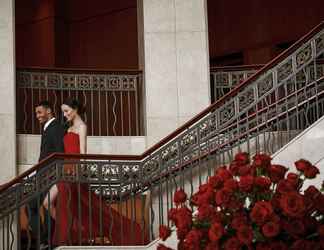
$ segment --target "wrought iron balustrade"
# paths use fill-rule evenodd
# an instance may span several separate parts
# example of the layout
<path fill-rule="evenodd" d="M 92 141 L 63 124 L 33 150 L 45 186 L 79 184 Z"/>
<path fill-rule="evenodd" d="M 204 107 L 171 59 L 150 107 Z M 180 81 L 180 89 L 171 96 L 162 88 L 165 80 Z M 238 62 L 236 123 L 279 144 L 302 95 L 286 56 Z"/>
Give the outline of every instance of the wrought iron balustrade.
<path fill-rule="evenodd" d="M 20 69 L 18 68 L 16 73 L 17 97 L 17 132 L 24 134 L 40 134 L 40 127 L 35 116 L 35 105 L 43 100 L 48 100 L 53 104 L 56 115 L 61 119 L 61 105 L 64 100 L 69 97 L 77 99 L 85 106 L 85 111 L 84 118 L 88 126 L 88 131 L 89 135 L 102 136 L 135 136 L 144 135 L 143 122 L 143 90 L 142 73 L 139 71 L 108 71 L 88 70 L 66 69 L 43 69 L 37 68 Z"/>
<path fill-rule="evenodd" d="M 213 174 L 214 170 L 232 160 L 236 152 L 245 151 L 253 155 L 258 152 L 271 154 L 275 152 L 324 115 L 324 77 L 319 72 L 318 58 L 324 54 L 324 23 L 321 23 L 282 55 L 272 61 L 256 74 L 244 81 L 218 101 L 210 106 L 184 125 L 139 156 L 69 155 L 60 154 L 54 155 L 17 178 L 0 189 L 0 241 L 5 249 L 15 249 L 11 246 L 16 242 L 18 249 L 22 249 L 21 235 L 13 233 L 15 224 L 21 229 L 21 220 L 16 213 L 31 200 L 36 199 L 41 203 L 42 194 L 46 194 L 50 187 L 60 182 L 79 186 L 85 185 L 116 210 L 128 216 L 133 223 L 138 223 L 142 229 L 142 240 L 144 244 L 147 237 L 149 242 L 157 237 L 159 224 L 167 224 L 167 210 L 173 206 L 172 199 L 174 193 L 180 186 L 191 195 L 203 181 Z M 111 236 L 115 225 L 111 225 L 110 230 L 105 231 L 101 230 L 99 240 L 103 244 L 106 239 L 113 244 L 115 239 Z M 84 241 L 79 232 L 78 243 L 82 245 L 95 244 L 96 239 L 90 236 Z M 72 165 L 76 169 L 72 173 L 65 173 L 64 168 Z M 32 240 L 27 237 L 27 248 Z M 36 239 L 39 248 L 40 235 Z M 41 226 L 41 218 L 37 225 Z M 51 236 L 47 240 L 51 244 Z M 138 215 L 135 211 L 141 211 Z"/>
<path fill-rule="evenodd" d="M 260 64 L 256 65 L 245 65 L 237 66 L 215 67 L 210 67 L 210 78 L 211 100 L 211 104 L 218 100 L 223 96 L 233 89 L 238 85 L 261 69 L 265 65 Z M 317 67 L 318 75 L 324 75 L 324 60 L 322 59 L 317 61 Z M 307 69 L 309 74 L 312 69 L 312 65 Z"/>

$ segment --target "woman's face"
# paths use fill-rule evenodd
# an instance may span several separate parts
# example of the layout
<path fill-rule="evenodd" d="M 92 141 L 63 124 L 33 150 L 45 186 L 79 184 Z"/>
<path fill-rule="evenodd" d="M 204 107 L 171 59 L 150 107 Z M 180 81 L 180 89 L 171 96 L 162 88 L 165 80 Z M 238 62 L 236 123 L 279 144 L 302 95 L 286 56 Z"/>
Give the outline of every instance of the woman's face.
<path fill-rule="evenodd" d="M 77 110 L 76 110 L 65 104 L 64 103 L 61 107 L 64 117 L 68 120 L 66 121 L 74 121 L 72 120 L 76 117 L 77 113 Z"/>

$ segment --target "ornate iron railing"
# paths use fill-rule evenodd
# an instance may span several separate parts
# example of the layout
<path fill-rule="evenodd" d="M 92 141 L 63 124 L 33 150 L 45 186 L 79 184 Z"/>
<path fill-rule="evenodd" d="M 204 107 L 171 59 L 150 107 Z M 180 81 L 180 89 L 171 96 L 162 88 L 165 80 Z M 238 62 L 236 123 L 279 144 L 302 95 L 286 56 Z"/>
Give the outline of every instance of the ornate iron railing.
<path fill-rule="evenodd" d="M 210 78 L 211 100 L 211 104 L 218 100 L 233 89 L 238 85 L 254 74 L 265 65 L 259 64 L 257 65 L 245 65 L 237 66 L 215 67 L 210 67 Z M 324 60 L 317 60 L 318 68 L 318 73 L 324 75 Z M 310 71 L 312 66 L 306 70 Z"/>
<path fill-rule="evenodd" d="M 89 135 L 107 136 L 133 136 L 144 135 L 143 122 L 143 90 L 142 73 L 139 71 L 102 71 L 96 70 L 66 69 L 52 68 L 54 69 L 32 68 L 23 69 L 18 67 L 16 80 L 17 90 L 17 132 L 27 134 L 39 134 L 41 129 L 35 117 L 35 107 L 41 100 L 48 100 L 53 104 L 55 112 L 60 119 L 61 110 L 60 106 L 65 99 L 69 97 L 80 100 L 85 107 L 85 111 L 84 118 L 88 125 L 88 131 Z"/>
<path fill-rule="evenodd" d="M 125 205 L 125 210 L 130 211 L 132 221 L 138 221 L 142 229 L 142 240 L 144 244 L 147 234 L 150 241 L 156 237 L 158 225 L 167 223 L 167 210 L 172 207 L 172 195 L 177 188 L 183 187 L 190 195 L 200 183 L 213 173 L 214 169 L 232 160 L 235 152 L 246 151 L 252 155 L 257 152 L 274 153 L 303 130 L 324 115 L 324 79 L 318 72 L 317 58 L 324 54 L 324 23 L 322 23 L 284 53 L 265 66 L 257 73 L 239 85 L 220 100 L 203 111 L 190 121 L 139 156 L 66 155 L 62 154 L 54 155 L 0 189 L 0 224 L 2 228 L 3 245 L 10 249 L 15 239 L 20 239 L 20 235 L 15 237 L 12 229 L 16 219 L 19 228 L 21 223 L 16 215 L 18 210 L 33 199 L 37 199 L 40 205 L 41 194 L 47 192 L 50 187 L 59 182 L 72 183 L 79 186 L 85 184 L 108 204 L 113 204 L 121 214 Z M 111 225 L 110 230 L 101 233 L 101 244 L 106 236 L 113 242 L 112 233 L 115 225 Z M 72 164 L 74 168 L 73 174 L 67 174 L 64 169 Z M 135 210 L 142 210 L 139 221 L 134 214 Z M 81 237 L 78 237 L 79 244 L 86 244 Z M 142 200 L 137 208 L 135 204 L 137 200 Z M 18 240 L 18 250 L 22 242 Z M 39 235 L 35 240 L 40 241 Z M 50 244 L 51 237 L 47 237 Z M 30 237 L 27 244 L 31 242 Z"/>

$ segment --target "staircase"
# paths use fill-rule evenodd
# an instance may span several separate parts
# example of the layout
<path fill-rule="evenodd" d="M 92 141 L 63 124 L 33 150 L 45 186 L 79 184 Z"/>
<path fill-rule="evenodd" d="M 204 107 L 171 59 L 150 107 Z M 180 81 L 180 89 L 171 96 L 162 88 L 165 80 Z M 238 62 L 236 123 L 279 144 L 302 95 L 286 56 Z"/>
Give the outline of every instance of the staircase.
<path fill-rule="evenodd" d="M 86 184 L 90 190 L 98 195 L 100 199 L 124 216 L 139 224 L 143 230 L 142 245 L 147 245 L 144 234 L 148 235 L 150 242 L 156 242 L 158 235 L 158 225 L 167 223 L 167 210 L 172 207 L 172 197 L 175 190 L 182 186 L 188 194 L 193 194 L 199 184 L 212 174 L 214 169 L 232 160 L 236 152 L 246 151 L 253 155 L 258 152 L 274 153 L 281 149 L 324 115 L 324 77 L 317 60 L 324 54 L 324 23 L 321 23 L 287 50 L 233 89 L 181 127 L 142 154 L 137 156 L 101 155 L 74 155 L 54 154 L 4 186 L 0 190 L 0 242 L 2 249 L 40 249 L 40 235 L 33 237 L 23 229 L 22 217 L 20 211 L 29 204 L 31 200 L 36 200 L 41 209 L 41 197 L 51 198 L 47 193 L 50 187 L 58 182 L 73 183 L 79 186 Z M 102 231 L 102 224 L 106 218 L 102 218 L 99 243 L 89 236 L 86 242 L 81 236 L 81 226 L 78 241 L 78 247 L 62 247 L 58 249 L 90 249 L 84 245 L 102 245 L 108 239 L 107 246 L 92 246 L 92 249 L 106 248 L 116 249 L 111 236 L 114 224 L 107 233 Z M 38 228 L 44 227 L 48 228 L 48 236 L 49 249 L 56 247 L 51 244 L 51 224 L 43 224 L 45 214 L 38 219 Z M 76 169 L 75 174 L 66 173 L 65 166 L 72 166 Z M 141 246 L 131 246 L 131 249 L 145 249 Z M 150 247 L 155 247 L 156 243 L 151 243 Z M 129 249 L 125 247 L 117 249 Z"/>

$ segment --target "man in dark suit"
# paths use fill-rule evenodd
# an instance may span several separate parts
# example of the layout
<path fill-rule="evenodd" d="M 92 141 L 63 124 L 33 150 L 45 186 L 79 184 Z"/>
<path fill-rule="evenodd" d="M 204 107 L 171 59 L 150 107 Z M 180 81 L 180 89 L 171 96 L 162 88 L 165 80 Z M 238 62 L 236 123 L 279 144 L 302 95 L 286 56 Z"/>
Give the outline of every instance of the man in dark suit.
<path fill-rule="evenodd" d="M 43 101 L 37 105 L 35 110 L 36 114 L 36 117 L 42 126 L 42 132 L 40 152 L 39 161 L 43 160 L 45 158 L 55 152 L 64 152 L 63 135 L 64 137 L 64 128 L 54 116 L 53 111 L 51 104 L 47 101 Z"/>
<path fill-rule="evenodd" d="M 55 118 L 52 106 L 48 101 L 41 101 L 35 108 L 36 117 L 41 125 L 42 131 L 40 150 L 39 161 L 44 159 L 53 153 L 58 152 L 64 152 L 64 145 L 63 141 L 64 133 L 64 129 L 60 122 Z M 37 239 L 39 234 L 40 237 L 41 249 L 46 249 L 47 241 L 48 238 L 47 231 L 49 215 L 47 209 L 45 212 L 45 220 L 44 224 L 41 228 L 40 232 L 38 232 L 39 227 L 40 207 L 45 197 L 45 194 L 40 194 L 39 198 L 33 200 L 29 203 L 30 225 L 32 232 L 33 238 Z"/>

